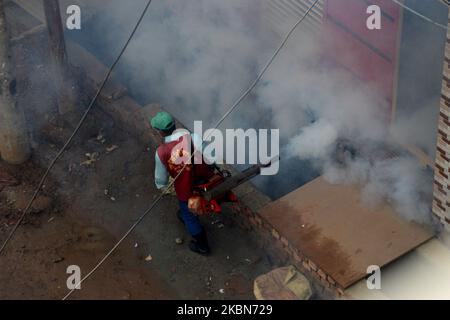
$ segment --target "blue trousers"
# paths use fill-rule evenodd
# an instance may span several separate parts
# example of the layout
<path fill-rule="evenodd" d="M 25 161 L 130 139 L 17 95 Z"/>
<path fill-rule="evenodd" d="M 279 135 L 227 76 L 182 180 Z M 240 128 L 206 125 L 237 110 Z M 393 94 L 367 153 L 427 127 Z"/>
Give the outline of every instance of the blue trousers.
<path fill-rule="evenodd" d="M 188 206 L 188 202 L 179 200 L 179 204 L 181 212 L 182 217 L 188 230 L 191 235 L 191 236 L 195 236 L 201 233 L 202 231 L 202 227 L 200 223 L 199 218 L 190 212 Z"/>

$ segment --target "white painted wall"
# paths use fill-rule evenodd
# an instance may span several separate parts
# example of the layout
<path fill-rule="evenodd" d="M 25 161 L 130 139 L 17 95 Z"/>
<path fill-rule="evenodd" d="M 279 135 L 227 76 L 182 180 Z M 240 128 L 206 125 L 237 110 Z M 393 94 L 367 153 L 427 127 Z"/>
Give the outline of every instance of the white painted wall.
<path fill-rule="evenodd" d="M 346 292 L 352 299 L 394 299 L 422 299 L 431 300 L 450 299 L 450 248 L 445 244 L 443 239 L 433 239 L 426 243 L 381 270 L 381 290 L 368 290 L 364 279 L 347 290 Z"/>

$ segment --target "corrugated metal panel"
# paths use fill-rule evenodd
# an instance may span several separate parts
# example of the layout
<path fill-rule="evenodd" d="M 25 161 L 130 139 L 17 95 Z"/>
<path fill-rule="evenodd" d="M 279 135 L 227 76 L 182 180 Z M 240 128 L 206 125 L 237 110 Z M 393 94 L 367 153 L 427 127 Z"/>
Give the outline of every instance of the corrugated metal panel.
<path fill-rule="evenodd" d="M 382 29 L 378 31 L 368 30 L 366 22 L 368 16 L 366 12 L 369 1 L 356 0 L 340 0 L 338 1 L 328 1 L 325 14 L 324 29 L 326 36 L 326 45 L 325 54 L 329 59 L 350 72 L 358 79 L 367 83 L 371 83 L 385 100 L 382 107 L 382 112 L 388 119 L 391 115 L 391 109 L 394 96 L 394 86 L 396 65 L 397 61 L 398 34 L 400 26 L 400 8 L 390 1 L 386 0 L 374 0 L 370 2 L 380 6 L 382 15 L 381 19 Z"/>
<path fill-rule="evenodd" d="M 293 24 L 304 15 L 307 10 L 314 2 L 314 0 L 270 0 L 265 3 L 264 18 L 273 28 L 279 35 L 286 33 Z M 321 26 L 323 18 L 324 6 L 324 0 L 320 0 L 313 10 L 312 9 L 305 21 L 305 23 L 310 29 L 315 30 L 319 29 Z"/>

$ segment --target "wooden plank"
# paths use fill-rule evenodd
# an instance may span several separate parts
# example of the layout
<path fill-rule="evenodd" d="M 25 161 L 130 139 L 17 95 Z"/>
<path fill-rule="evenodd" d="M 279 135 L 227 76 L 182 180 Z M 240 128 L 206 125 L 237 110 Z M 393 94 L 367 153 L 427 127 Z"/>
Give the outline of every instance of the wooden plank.
<path fill-rule="evenodd" d="M 362 204 L 360 189 L 356 186 L 346 185 L 333 185 L 327 182 L 322 176 L 263 208 L 260 213 L 274 228 L 305 256 L 316 264 L 326 273 L 336 280 L 341 287 L 346 288 L 365 277 L 368 266 L 373 265 L 384 266 L 433 237 L 433 234 L 415 223 L 404 220 L 395 213 L 393 208 L 386 204 L 376 208 L 368 208 Z"/>

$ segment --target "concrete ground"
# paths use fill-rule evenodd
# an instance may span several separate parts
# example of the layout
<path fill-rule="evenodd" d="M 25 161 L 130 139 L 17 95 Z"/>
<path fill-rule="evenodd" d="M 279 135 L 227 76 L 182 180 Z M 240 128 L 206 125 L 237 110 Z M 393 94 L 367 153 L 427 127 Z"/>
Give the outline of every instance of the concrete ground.
<path fill-rule="evenodd" d="M 0 260 L 0 298 L 6 299 L 19 298 L 61 298 L 67 290 L 65 269 L 70 265 L 80 265 L 83 274 L 87 273 L 149 206 L 159 193 L 153 186 L 153 146 L 143 146 L 113 126 L 103 132 L 104 143 L 98 141 L 96 133 L 91 139 L 72 146 L 57 165 L 51 178 L 45 185 L 44 195 L 50 200 L 30 214 L 9 245 L 5 255 Z M 176 218 L 177 203 L 175 198 L 167 197 L 162 200 L 136 230 L 94 276 L 83 284 L 83 290 L 75 294 L 74 298 L 141 298 L 226 299 L 252 299 L 252 283 L 255 277 L 271 269 L 264 255 L 243 231 L 219 216 L 207 217 L 203 221 L 209 235 L 213 253 L 211 257 L 203 257 L 189 251 L 187 247 L 189 237 L 184 227 Z M 55 154 L 57 146 L 43 141 L 33 158 L 37 164 L 30 163 L 23 167 L 13 167 L 3 164 L 1 169 L 8 172 L 22 183 L 17 186 L 5 187 L 1 194 L 3 226 L 0 231 L 1 239 L 5 239 L 21 209 L 25 206 L 42 171 L 40 163 L 44 163 Z M 79 165 L 87 160 L 86 153 L 99 152 L 99 159 L 91 165 Z M 61 140 L 69 131 L 56 126 L 50 131 L 60 133 Z M 118 148 L 109 154 L 106 148 L 117 144 Z M 175 242 L 176 238 L 183 238 L 184 242 L 181 246 Z"/>

